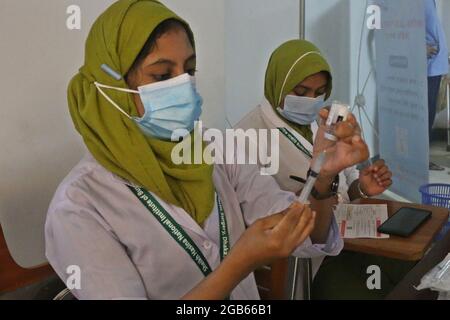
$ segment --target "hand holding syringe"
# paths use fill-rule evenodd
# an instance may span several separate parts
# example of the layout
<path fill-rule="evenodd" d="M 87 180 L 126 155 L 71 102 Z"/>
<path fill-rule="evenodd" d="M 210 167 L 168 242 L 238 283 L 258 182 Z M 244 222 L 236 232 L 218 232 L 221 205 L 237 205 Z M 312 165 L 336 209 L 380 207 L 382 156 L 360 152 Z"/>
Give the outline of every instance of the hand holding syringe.
<path fill-rule="evenodd" d="M 361 132 L 355 117 L 351 114 L 347 105 L 340 103 L 334 102 L 330 110 L 322 110 L 320 114 L 322 121 L 314 146 L 315 159 L 312 166 L 313 177 L 309 177 L 299 200 L 302 204 L 306 202 L 319 174 L 323 177 L 331 179 L 345 169 L 360 164 L 360 175 L 357 186 L 355 187 L 361 197 L 369 197 L 381 194 L 392 185 L 392 173 L 383 160 L 378 160 L 373 163 L 369 160 L 369 150 L 367 145 L 360 136 Z"/>
<path fill-rule="evenodd" d="M 310 175 L 307 178 L 307 180 L 297 201 L 303 204 L 306 204 L 313 188 L 319 175 L 326 158 L 326 150 L 319 155 L 319 156 L 313 164 L 310 171 Z"/>
<path fill-rule="evenodd" d="M 321 120 L 314 143 L 314 159 L 316 159 L 322 152 L 326 150 L 327 154 L 326 160 L 322 167 L 321 176 L 327 178 L 332 178 L 344 170 L 365 161 L 369 158 L 369 148 L 362 138 L 359 124 L 354 116 L 349 110 L 349 106 L 341 103 L 334 102 L 330 109 L 322 109 L 319 113 Z"/>
<path fill-rule="evenodd" d="M 336 126 L 339 122 L 346 121 L 348 116 L 350 112 L 348 106 L 337 102 L 333 102 L 326 122 L 327 130 L 325 133 L 325 138 L 333 142 L 338 141 L 333 132 Z M 320 173 L 322 167 L 325 162 L 326 158 L 326 149 L 320 153 L 317 159 L 313 163 L 310 172 L 304 187 L 298 199 L 299 203 L 305 203 L 307 202 L 313 188 Z"/>
<path fill-rule="evenodd" d="M 354 130 L 346 136 L 335 135 L 335 130 L 339 122 L 346 121 L 349 114 L 349 108 L 341 107 L 332 107 L 328 114 L 327 125 L 327 131 L 318 133 L 322 135 L 322 145 L 324 148 L 320 151 L 315 153 L 319 155 L 312 162 L 310 173 L 298 199 L 299 204 L 308 204 L 308 199 L 324 166 L 328 166 L 328 173 L 339 174 L 341 167 L 344 168 L 356 159 L 363 161 L 364 154 L 366 149 L 368 154 L 368 150 L 367 145 L 361 141 L 353 141 L 353 137 L 350 142 L 343 142 L 340 146 L 339 151 L 336 145 L 341 138 L 347 138 L 352 135 Z M 300 263 L 298 258 L 295 258 L 294 265 L 294 274 L 291 295 L 291 299 L 295 298 L 297 290 L 297 281 Z M 307 263 L 306 271 L 308 275 L 308 279 L 312 279 L 312 273 L 310 272 L 312 268 L 312 262 L 308 258 Z M 354 149 L 358 150 L 357 155 L 348 160 L 348 152 L 355 151 Z M 337 166 L 329 165 L 330 162 L 340 162 Z M 332 152 L 333 156 L 329 157 L 328 151 Z M 350 119 L 356 123 L 354 118 Z M 362 150 L 363 152 L 358 152 Z"/>

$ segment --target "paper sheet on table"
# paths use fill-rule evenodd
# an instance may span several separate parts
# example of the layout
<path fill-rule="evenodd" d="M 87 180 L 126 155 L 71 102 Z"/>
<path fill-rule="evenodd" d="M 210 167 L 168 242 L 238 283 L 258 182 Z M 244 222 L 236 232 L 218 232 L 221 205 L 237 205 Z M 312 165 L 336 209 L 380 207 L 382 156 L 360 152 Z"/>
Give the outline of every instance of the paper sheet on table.
<path fill-rule="evenodd" d="M 335 214 L 336 218 L 342 238 L 347 239 L 365 238 L 384 239 L 389 238 L 389 235 L 378 233 L 376 229 L 388 219 L 388 214 L 387 205 L 362 205 L 340 204 L 335 208 Z"/>

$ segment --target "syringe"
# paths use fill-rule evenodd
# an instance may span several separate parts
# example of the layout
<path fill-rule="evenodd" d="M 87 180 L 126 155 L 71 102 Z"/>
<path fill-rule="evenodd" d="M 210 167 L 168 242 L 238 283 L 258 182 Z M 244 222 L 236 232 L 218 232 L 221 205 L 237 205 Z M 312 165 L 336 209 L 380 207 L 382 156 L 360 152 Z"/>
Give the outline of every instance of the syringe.
<path fill-rule="evenodd" d="M 323 151 L 319 156 L 314 162 L 311 167 L 310 174 L 307 178 L 305 185 L 297 201 L 302 204 L 306 204 L 323 165 L 325 161 L 326 155 L 326 151 Z M 291 293 L 291 300 L 295 300 L 297 293 L 298 280 L 299 274 L 299 270 L 300 258 L 295 257 L 294 262 L 293 278 L 292 282 Z M 305 260 L 306 264 L 305 269 L 306 280 L 308 280 L 303 284 L 310 288 L 312 277 L 312 262 L 310 258 Z"/>
<path fill-rule="evenodd" d="M 298 203 L 304 204 L 307 202 L 312 190 L 319 175 L 326 158 L 326 151 L 323 151 L 319 156 L 314 162 L 312 165 L 311 170 L 304 187 L 298 199 Z"/>

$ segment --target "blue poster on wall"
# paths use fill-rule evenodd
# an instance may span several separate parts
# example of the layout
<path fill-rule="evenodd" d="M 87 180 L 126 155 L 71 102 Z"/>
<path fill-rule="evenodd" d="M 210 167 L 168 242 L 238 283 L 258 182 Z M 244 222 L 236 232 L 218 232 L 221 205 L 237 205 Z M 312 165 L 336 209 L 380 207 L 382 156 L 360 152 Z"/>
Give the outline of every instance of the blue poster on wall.
<path fill-rule="evenodd" d="M 378 108 L 381 156 L 385 159 L 392 170 L 394 175 L 391 191 L 409 200 L 416 202 L 421 202 L 419 187 L 429 181 L 428 95 L 427 90 L 427 68 L 424 0 L 378 0 L 373 2 L 381 8 L 381 29 L 376 31 L 376 63 Z"/>

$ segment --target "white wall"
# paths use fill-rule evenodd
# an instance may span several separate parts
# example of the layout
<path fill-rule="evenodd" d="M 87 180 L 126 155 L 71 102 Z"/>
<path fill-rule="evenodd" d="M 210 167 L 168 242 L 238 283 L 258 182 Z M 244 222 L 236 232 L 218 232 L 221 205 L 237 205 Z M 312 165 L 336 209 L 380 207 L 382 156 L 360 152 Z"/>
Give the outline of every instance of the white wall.
<path fill-rule="evenodd" d="M 239 121 L 243 116 L 258 105 L 264 97 L 264 75 L 270 56 L 274 49 L 286 41 L 299 37 L 299 0 L 225 0 L 225 28 L 226 32 L 225 53 L 225 88 L 226 92 L 225 99 L 227 116 L 232 125 Z"/>
<path fill-rule="evenodd" d="M 306 38 L 316 44 L 326 56 L 332 67 L 334 80 L 333 98 L 353 105 L 357 92 L 358 57 L 360 42 L 361 31 L 365 17 L 366 1 L 360 0 L 306 0 Z M 364 22 L 364 29 L 361 55 L 360 84 L 361 90 L 374 62 L 374 57 L 371 56 L 373 41 L 372 42 L 373 32 L 369 32 Z M 365 92 L 367 107 L 367 112 L 372 122 L 376 125 L 376 83 L 373 74 L 369 80 Z M 365 138 L 371 150 L 371 156 L 378 154 L 378 142 L 367 120 L 363 118 L 362 125 L 366 134 Z"/>
<path fill-rule="evenodd" d="M 345 102 L 349 102 L 350 87 L 350 75 L 349 56 L 351 51 L 350 44 L 351 38 L 349 1 L 345 0 L 322 0 L 320 1 L 306 0 L 306 39 L 317 45 L 327 59 L 331 66 L 334 80 L 332 98 Z"/>
<path fill-rule="evenodd" d="M 28 1 L 2 0 L 0 4 L 0 42 L 2 46 L 0 53 L 3 75 L 0 79 L 0 144 L 2 148 L 0 159 L 0 174 L 2 182 L 0 186 L 0 220 L 9 248 L 17 263 L 25 267 L 33 266 L 44 262 L 43 223 L 49 202 L 59 182 L 82 156 L 84 149 L 74 129 L 68 113 L 66 98 L 66 87 L 69 80 L 81 65 L 83 60 L 84 39 L 93 20 L 112 0 L 81 1 L 55 0 L 32 0 Z M 66 27 L 66 8 L 71 4 L 79 4 L 82 8 L 82 31 L 69 31 Z"/>
<path fill-rule="evenodd" d="M 225 68 L 224 47 L 225 43 L 224 36 L 225 2 L 229 2 L 224 0 L 162 0 L 162 2 L 188 22 L 193 30 L 196 40 L 196 46 L 198 59 L 197 70 L 198 68 L 197 81 L 199 90 L 205 101 L 202 119 L 207 127 L 225 129 L 225 124 L 224 120 L 225 116 L 224 104 L 225 94 L 224 90 L 225 80 Z"/>
<path fill-rule="evenodd" d="M 57 186 L 63 178 L 84 154 L 84 146 L 74 128 L 68 112 L 66 97 L 66 89 L 68 82 L 82 64 L 84 57 L 84 43 L 91 25 L 97 16 L 115 1 L 111 0 L 30 0 L 26 1 L 0 0 L 0 34 L 2 70 L 3 75 L 0 79 L 0 144 L 2 148 L 0 159 L 0 174 L 2 181 L 0 188 L 0 222 L 10 250 L 17 263 L 24 267 L 30 267 L 45 263 L 43 226 L 48 205 Z M 223 128 L 225 124 L 224 97 L 224 0 L 168 0 L 163 2 L 190 22 L 196 35 L 198 50 L 198 85 L 205 99 L 205 112 L 203 118 L 208 126 Z M 82 31 L 69 31 L 66 27 L 66 8 L 73 4 L 80 5 L 82 14 Z"/>

